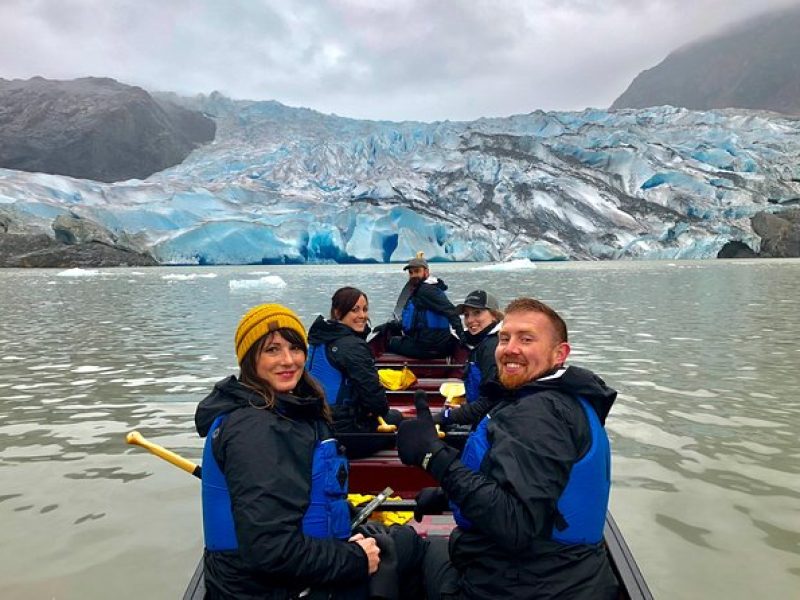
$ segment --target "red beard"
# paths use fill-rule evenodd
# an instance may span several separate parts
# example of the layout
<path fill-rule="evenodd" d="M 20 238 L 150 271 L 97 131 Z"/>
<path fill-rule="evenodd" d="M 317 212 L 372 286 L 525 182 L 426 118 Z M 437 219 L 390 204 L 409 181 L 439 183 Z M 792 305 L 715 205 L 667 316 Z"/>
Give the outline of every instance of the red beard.
<path fill-rule="evenodd" d="M 525 373 L 512 374 L 508 374 L 501 370 L 499 376 L 500 383 L 508 390 L 514 390 L 519 388 L 530 381 L 529 375 Z"/>

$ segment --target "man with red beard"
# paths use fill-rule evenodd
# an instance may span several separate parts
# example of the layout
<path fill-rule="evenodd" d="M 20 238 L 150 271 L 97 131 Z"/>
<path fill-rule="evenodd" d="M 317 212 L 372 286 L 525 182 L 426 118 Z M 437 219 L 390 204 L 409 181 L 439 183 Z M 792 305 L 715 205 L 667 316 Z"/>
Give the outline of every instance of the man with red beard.
<path fill-rule="evenodd" d="M 507 305 L 495 355 L 499 381 L 486 384 L 486 392 L 497 401 L 467 441 L 462 456 L 438 439 L 425 398 L 417 398 L 418 418 L 401 423 L 397 439 L 398 452 L 403 463 L 423 467 L 442 485 L 419 493 L 417 515 L 441 511 L 449 500 L 457 524 L 448 542 L 434 539 L 428 547 L 424 567 L 428 598 L 615 599 L 618 589 L 603 543 L 603 529 L 610 488 L 610 451 L 603 423 L 617 394 L 596 375 L 581 367 L 563 366 L 570 352 L 566 323 L 552 308 L 532 298 L 520 298 Z"/>

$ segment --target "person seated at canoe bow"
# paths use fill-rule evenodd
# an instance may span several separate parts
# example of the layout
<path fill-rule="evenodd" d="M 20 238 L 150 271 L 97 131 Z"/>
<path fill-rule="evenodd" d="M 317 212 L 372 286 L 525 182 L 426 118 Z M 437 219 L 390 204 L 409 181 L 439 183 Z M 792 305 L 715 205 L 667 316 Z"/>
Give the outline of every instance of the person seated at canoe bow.
<path fill-rule="evenodd" d="M 458 342 L 464 335 L 463 326 L 455 307 L 446 296 L 447 285 L 441 279 L 431 276 L 428 264 L 424 257 L 418 256 L 410 260 L 404 267 L 408 274 L 408 281 L 398 300 L 398 307 L 402 304 L 399 323 L 400 335 L 394 335 L 388 339 L 388 351 L 412 358 L 439 358 L 449 356 Z M 451 331 L 451 325 L 455 333 L 455 337 Z"/>
<path fill-rule="evenodd" d="M 495 358 L 495 351 L 498 344 L 498 334 L 503 316 L 496 298 L 486 290 L 474 290 L 467 295 L 463 303 L 456 306 L 464 321 L 465 331 L 465 341 L 470 350 L 468 362 L 465 367 L 464 382 L 466 404 L 456 408 L 446 407 L 435 416 L 435 421 L 445 429 L 452 425 L 476 425 L 487 414 L 493 403 L 493 399 L 481 394 L 481 384 L 497 379 L 497 368 Z"/>
<path fill-rule="evenodd" d="M 205 545 L 204 566 L 206 599 L 292 598 L 307 588 L 353 592 L 355 598 L 365 598 L 369 576 L 378 570 L 380 549 L 372 537 L 351 536 L 347 498 L 348 464 L 332 435 L 329 409 L 323 399 L 323 391 L 304 369 L 307 351 L 306 330 L 294 312 L 279 304 L 263 304 L 250 309 L 240 321 L 235 334 L 235 351 L 240 368 L 240 377 L 231 376 L 217 383 L 211 393 L 199 403 L 195 416 L 197 430 L 206 440 L 203 455 L 202 498 Z"/>
<path fill-rule="evenodd" d="M 378 417 L 382 417 L 388 424 L 398 424 L 402 419 L 402 413 L 389 407 L 384 388 L 380 381 L 373 356 L 365 340 L 370 331 L 368 296 L 355 287 L 344 287 L 337 290 L 331 299 L 330 318 L 326 320 L 321 314 L 309 328 L 309 353 L 306 366 L 309 372 L 321 385 L 325 392 L 325 398 L 332 411 L 334 429 L 337 435 L 349 433 L 377 433 Z M 381 450 L 394 447 L 394 436 L 376 436 L 352 436 L 344 441 L 349 459 L 365 457 Z"/>
<path fill-rule="evenodd" d="M 602 539 L 610 489 L 610 448 L 603 424 L 617 394 L 590 370 L 564 364 L 570 352 L 565 322 L 552 308 L 533 298 L 519 298 L 507 305 L 495 355 L 500 381 L 486 384 L 496 402 L 469 438 L 461 455 L 438 438 L 425 398 L 415 398 L 418 418 L 403 420 L 397 435 L 398 454 L 403 463 L 422 467 L 440 483 L 440 488 L 425 488 L 417 495 L 417 515 L 436 513 L 450 504 L 457 524 L 448 542 L 431 539 L 422 564 L 429 598 L 488 598 L 608 600 L 617 597 L 617 585 Z"/>

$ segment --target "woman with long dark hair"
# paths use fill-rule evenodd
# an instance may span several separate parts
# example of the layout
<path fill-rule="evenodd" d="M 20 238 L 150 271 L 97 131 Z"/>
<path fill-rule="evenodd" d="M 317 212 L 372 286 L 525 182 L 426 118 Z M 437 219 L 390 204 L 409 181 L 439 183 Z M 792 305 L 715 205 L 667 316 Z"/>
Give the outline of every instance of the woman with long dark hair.
<path fill-rule="evenodd" d="M 340 433 L 376 433 L 378 424 L 378 417 L 382 417 L 390 424 L 397 424 L 403 419 L 400 412 L 389 408 L 384 388 L 379 379 L 373 356 L 366 342 L 366 338 L 369 333 L 369 306 L 367 294 L 354 287 L 343 287 L 336 291 L 331 300 L 330 316 L 327 320 L 320 314 L 309 330 L 309 356 L 307 366 L 311 375 L 319 381 L 325 391 L 325 398 L 331 409 L 335 432 Z M 359 458 L 393 446 L 393 437 L 374 437 L 351 438 L 346 444 L 348 458 Z"/>
<path fill-rule="evenodd" d="M 254 599 L 291 597 L 308 588 L 321 589 L 334 598 L 365 598 L 368 577 L 378 569 L 379 551 L 374 539 L 351 535 L 347 499 L 348 464 L 332 434 L 330 413 L 319 386 L 305 369 L 307 346 L 305 329 L 294 312 L 278 304 L 263 304 L 245 313 L 236 330 L 235 347 L 241 373 L 218 382 L 210 395 L 200 402 L 194 417 L 199 434 L 205 438 L 202 485 L 205 546 L 204 563 L 207 598 Z"/>

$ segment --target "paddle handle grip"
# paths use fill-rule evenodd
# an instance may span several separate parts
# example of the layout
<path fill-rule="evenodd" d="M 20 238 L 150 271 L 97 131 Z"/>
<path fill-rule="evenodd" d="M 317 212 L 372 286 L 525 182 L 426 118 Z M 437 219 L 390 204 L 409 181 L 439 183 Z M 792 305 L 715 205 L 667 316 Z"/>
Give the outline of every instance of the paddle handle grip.
<path fill-rule="evenodd" d="M 393 432 L 397 431 L 397 426 L 392 424 L 388 424 L 383 417 L 378 416 L 377 418 L 378 424 L 377 431 L 382 433 Z"/>
<path fill-rule="evenodd" d="M 133 445 L 137 445 L 147 450 L 153 454 L 191 474 L 198 478 L 202 478 L 202 470 L 200 466 L 185 458 L 165 448 L 146 439 L 137 431 L 130 431 L 126 437 L 126 443 Z"/>

